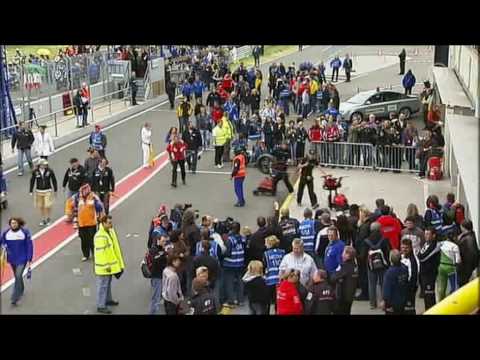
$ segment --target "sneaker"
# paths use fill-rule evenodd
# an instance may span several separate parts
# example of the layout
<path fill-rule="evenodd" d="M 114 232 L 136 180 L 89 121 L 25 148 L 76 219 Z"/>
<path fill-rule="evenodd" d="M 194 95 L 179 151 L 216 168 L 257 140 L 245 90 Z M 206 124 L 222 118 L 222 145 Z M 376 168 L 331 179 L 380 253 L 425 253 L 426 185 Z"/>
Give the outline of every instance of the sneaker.
<path fill-rule="evenodd" d="M 51 221 L 50 217 L 49 219 L 48 217 L 46 220 L 46 225 L 50 225 Z"/>
<path fill-rule="evenodd" d="M 82 257 L 81 261 L 84 262 L 85 262 L 89 259 L 86 257 Z"/>
<path fill-rule="evenodd" d="M 175 188 L 177 187 L 177 185 L 173 183 L 170 185 Z"/>
<path fill-rule="evenodd" d="M 118 306 L 119 304 L 119 302 L 118 301 L 110 300 L 112 301 L 107 301 L 106 304 L 108 306 Z"/>
<path fill-rule="evenodd" d="M 39 226 L 44 226 L 48 223 L 44 220 L 42 220 L 39 224 Z"/>
<path fill-rule="evenodd" d="M 105 308 L 97 308 L 97 312 L 99 313 L 106 314 L 110 314 L 112 313 L 111 310 L 107 309 L 109 308 L 103 307 Z"/>
<path fill-rule="evenodd" d="M 16 175 L 20 176 L 23 176 L 23 173 L 20 172 Z"/>
<path fill-rule="evenodd" d="M 220 166 L 219 164 L 219 168 L 223 168 L 224 166 L 223 162 Z"/>

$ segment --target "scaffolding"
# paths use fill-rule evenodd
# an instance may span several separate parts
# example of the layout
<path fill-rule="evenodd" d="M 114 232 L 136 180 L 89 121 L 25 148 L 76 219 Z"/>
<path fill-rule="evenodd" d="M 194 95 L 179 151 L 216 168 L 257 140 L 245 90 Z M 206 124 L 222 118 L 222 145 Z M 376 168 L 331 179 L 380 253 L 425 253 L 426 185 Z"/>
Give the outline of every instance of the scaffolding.
<path fill-rule="evenodd" d="M 6 49 L 4 45 L 0 45 L 0 143 L 5 137 L 9 137 L 13 132 L 13 126 L 17 124 L 17 121 L 14 107 L 11 99 L 9 87 L 9 81 L 7 68 L 6 53 Z"/>

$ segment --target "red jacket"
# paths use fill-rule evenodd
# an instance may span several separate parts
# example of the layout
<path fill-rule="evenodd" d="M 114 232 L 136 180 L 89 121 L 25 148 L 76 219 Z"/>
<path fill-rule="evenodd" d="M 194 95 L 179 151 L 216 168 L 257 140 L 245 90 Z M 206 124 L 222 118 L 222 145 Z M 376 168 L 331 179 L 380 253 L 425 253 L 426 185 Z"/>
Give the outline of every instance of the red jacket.
<path fill-rule="evenodd" d="M 219 122 L 223 115 L 223 110 L 219 107 L 214 107 L 213 111 L 212 112 L 212 118 L 216 125 Z"/>
<path fill-rule="evenodd" d="M 174 161 L 183 160 L 185 160 L 185 152 L 187 148 L 187 146 L 184 142 L 180 140 L 178 143 L 174 144 L 173 142 L 168 145 L 166 150 L 172 157 Z"/>
<path fill-rule="evenodd" d="M 323 140 L 322 137 L 322 131 L 320 127 L 315 127 L 315 125 L 309 129 L 309 138 L 311 142 L 318 142 Z"/>
<path fill-rule="evenodd" d="M 297 289 L 294 283 L 292 283 L 286 280 L 282 280 L 277 289 L 277 315 L 303 315 L 303 306 Z"/>
<path fill-rule="evenodd" d="M 388 239 L 390 243 L 391 248 L 399 250 L 400 248 L 400 238 L 402 229 L 401 224 L 399 220 L 390 215 L 381 215 L 377 220 L 381 225 L 381 232 L 383 237 Z"/>
<path fill-rule="evenodd" d="M 233 80 L 232 78 L 225 75 L 225 76 L 222 82 L 222 88 L 227 90 L 231 90 L 233 87 Z"/>
<path fill-rule="evenodd" d="M 330 142 L 338 141 L 340 137 L 340 135 L 338 127 L 336 125 L 326 129 L 326 140 Z"/>

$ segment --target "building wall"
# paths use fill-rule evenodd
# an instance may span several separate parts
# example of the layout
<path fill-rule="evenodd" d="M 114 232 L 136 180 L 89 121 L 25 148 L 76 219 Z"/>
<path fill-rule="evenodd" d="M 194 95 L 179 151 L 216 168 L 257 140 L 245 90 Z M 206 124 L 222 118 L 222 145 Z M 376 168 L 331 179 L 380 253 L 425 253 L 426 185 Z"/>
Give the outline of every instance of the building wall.
<path fill-rule="evenodd" d="M 476 47 L 468 45 L 455 45 L 450 47 L 450 57 L 449 66 L 454 69 L 461 81 L 470 99 L 477 110 L 477 118 L 480 105 L 480 75 L 479 66 L 480 62 L 479 57 L 479 51 Z"/>

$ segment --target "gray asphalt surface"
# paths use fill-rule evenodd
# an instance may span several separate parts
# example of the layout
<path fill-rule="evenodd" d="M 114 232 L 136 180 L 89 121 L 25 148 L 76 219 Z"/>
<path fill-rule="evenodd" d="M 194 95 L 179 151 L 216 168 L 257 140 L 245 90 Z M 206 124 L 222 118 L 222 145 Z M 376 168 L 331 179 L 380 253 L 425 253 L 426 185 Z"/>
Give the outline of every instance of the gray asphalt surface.
<path fill-rule="evenodd" d="M 217 173 L 229 171 L 227 167 L 220 170 L 213 166 L 213 152 L 205 152 L 199 163 L 199 171 L 214 171 L 214 174 L 199 173 L 195 175 L 187 174 L 187 185 L 172 190 L 170 184 L 171 171 L 169 164 L 126 201 L 112 212 L 116 229 L 121 243 L 126 264 L 126 271 L 120 280 L 113 280 L 113 296 L 120 301 L 120 306 L 113 309 L 116 314 L 147 314 L 151 286 L 140 274 L 140 262 L 144 255 L 146 247 L 146 236 L 150 220 L 162 202 L 170 207 L 175 203 L 191 202 L 201 215 L 210 214 L 221 219 L 230 216 L 255 230 L 256 216 L 271 214 L 273 197 L 253 197 L 252 192 L 263 176 L 255 169 L 249 168 L 246 184 L 247 207 L 241 209 L 232 207 L 235 199 L 229 175 Z M 27 280 L 25 297 L 17 308 L 11 308 L 9 301 L 12 288 L 1 293 L 0 312 L 4 314 L 83 314 L 95 312 L 95 282 L 92 262 L 81 263 L 80 239 L 76 239 L 34 270 L 31 281 Z M 139 137 L 141 127 L 146 120 L 153 124 L 153 138 L 157 152 L 164 149 L 164 140 L 166 133 L 171 126 L 177 126 L 177 120 L 174 112 L 168 110 L 168 104 L 147 113 L 106 131 L 108 139 L 107 155 L 115 174 L 117 181 L 141 165 L 141 153 Z M 24 217 L 33 233 L 39 230 L 39 216 L 28 193 L 28 170 L 24 177 L 17 177 L 16 172 L 10 173 L 7 177 L 9 188 L 9 209 L 1 214 L 2 229 L 10 216 L 17 215 Z M 85 159 L 88 144 L 86 139 L 53 155 L 49 161 L 57 176 L 60 185 L 70 157 Z M 317 61 L 326 59 L 337 50 L 341 50 L 343 46 L 312 46 L 299 53 L 295 53 L 280 59 L 286 65 L 294 61 L 298 64 L 304 60 Z M 394 75 L 399 70 L 393 66 L 359 79 L 366 86 L 375 87 L 379 80 L 401 78 Z M 52 219 L 56 220 L 63 215 L 64 196 L 59 191 Z M 337 85 L 342 98 L 358 85 L 352 77 L 352 83 Z M 280 183 L 277 200 L 281 201 L 286 195 L 286 188 Z M 264 80 L 270 63 L 262 66 Z M 263 95 L 268 92 L 265 79 Z M 241 313 L 245 313 L 245 309 L 237 309 Z"/>

